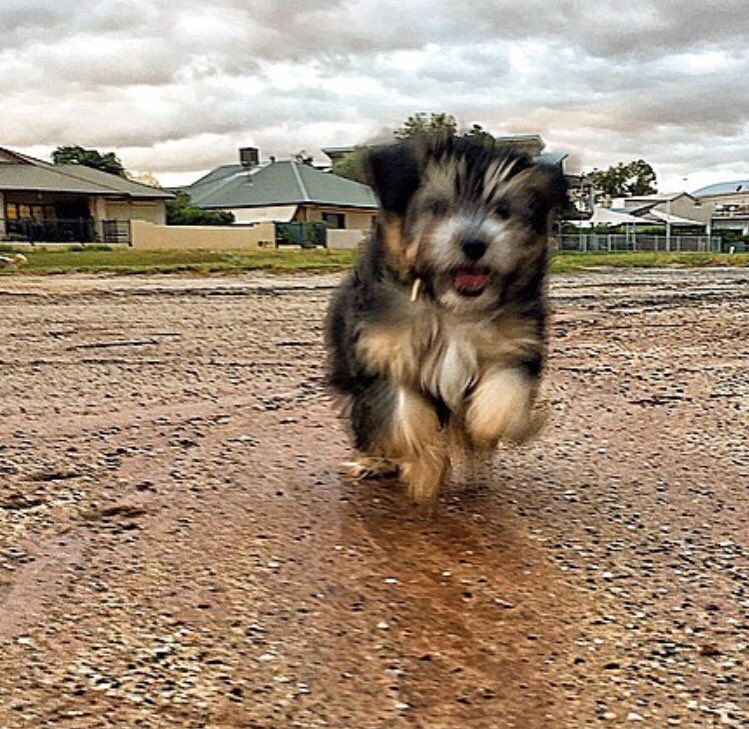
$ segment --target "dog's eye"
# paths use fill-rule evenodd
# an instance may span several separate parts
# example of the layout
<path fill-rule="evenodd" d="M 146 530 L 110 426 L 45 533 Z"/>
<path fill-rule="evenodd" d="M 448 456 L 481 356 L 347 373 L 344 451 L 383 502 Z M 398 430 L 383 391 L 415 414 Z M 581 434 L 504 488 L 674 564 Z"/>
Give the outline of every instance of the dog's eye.
<path fill-rule="evenodd" d="M 505 220 L 510 217 L 510 211 L 509 207 L 506 202 L 499 202 L 495 207 L 495 215 L 501 219 Z"/>

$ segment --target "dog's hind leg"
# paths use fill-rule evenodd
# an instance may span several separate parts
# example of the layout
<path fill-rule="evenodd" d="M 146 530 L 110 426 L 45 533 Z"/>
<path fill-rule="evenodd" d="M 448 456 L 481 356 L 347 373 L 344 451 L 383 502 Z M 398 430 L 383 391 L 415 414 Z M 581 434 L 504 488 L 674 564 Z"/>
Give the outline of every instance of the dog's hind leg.
<path fill-rule="evenodd" d="M 388 378 L 380 377 L 370 380 L 350 401 L 350 413 L 355 445 L 357 452 L 352 459 L 343 463 L 348 477 L 356 481 L 395 476 L 399 471 L 398 465 L 389 456 L 389 435 L 392 425 L 392 415 L 396 402 L 396 388 Z"/>

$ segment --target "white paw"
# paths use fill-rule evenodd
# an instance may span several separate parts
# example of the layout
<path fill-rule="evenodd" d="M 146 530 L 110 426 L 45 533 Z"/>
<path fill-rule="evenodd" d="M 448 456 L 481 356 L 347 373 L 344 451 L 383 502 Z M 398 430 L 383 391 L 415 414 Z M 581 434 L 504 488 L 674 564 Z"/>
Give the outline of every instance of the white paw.
<path fill-rule="evenodd" d="M 534 389 L 534 382 L 518 369 L 500 370 L 485 378 L 475 390 L 466 417 L 468 432 L 476 445 L 491 446 L 501 439 L 517 442 L 524 442 L 539 432 L 544 422 L 543 414 L 533 411 Z"/>
<path fill-rule="evenodd" d="M 344 462 L 342 465 L 346 470 L 346 476 L 355 481 L 388 477 L 392 477 L 398 475 L 398 466 L 391 461 L 383 457 L 365 456 L 356 456 L 353 460 Z"/>

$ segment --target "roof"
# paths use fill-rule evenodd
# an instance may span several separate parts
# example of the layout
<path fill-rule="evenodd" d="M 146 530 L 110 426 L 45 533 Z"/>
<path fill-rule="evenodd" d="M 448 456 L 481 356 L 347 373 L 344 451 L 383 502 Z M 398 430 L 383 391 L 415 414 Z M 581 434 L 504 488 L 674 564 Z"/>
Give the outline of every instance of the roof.
<path fill-rule="evenodd" d="M 72 164 L 56 165 L 0 148 L 6 159 L 13 158 L 13 162 L 0 162 L 0 190 L 56 192 L 64 192 L 91 195 L 162 199 L 168 199 L 173 197 L 171 193 L 123 178 L 113 174 L 81 165 Z"/>
<path fill-rule="evenodd" d="M 610 209 L 616 212 L 633 215 L 637 215 L 652 208 L 656 203 L 651 203 L 637 205 L 627 206 L 620 206 L 612 205 Z"/>
<path fill-rule="evenodd" d="M 650 209 L 646 214 L 649 218 L 674 225 L 684 225 L 704 227 L 705 223 L 700 221 L 686 218 L 654 209 Z"/>
<path fill-rule="evenodd" d="M 712 195 L 720 195 L 738 193 L 749 194 L 749 179 L 745 179 L 713 184 L 700 188 L 692 194 L 698 197 Z"/>
<path fill-rule="evenodd" d="M 225 165 L 214 170 L 182 190 L 190 195 L 193 204 L 199 207 L 217 209 L 304 204 L 314 204 L 371 209 L 377 209 L 376 198 L 369 186 L 289 160 L 272 162 L 249 168 L 242 165 Z"/>
<path fill-rule="evenodd" d="M 704 227 L 705 223 L 701 221 L 682 217 L 660 210 L 656 209 L 653 203 L 645 205 L 641 205 L 637 207 L 613 207 L 609 209 L 614 213 L 637 217 L 641 221 L 649 221 L 656 224 L 663 223 L 669 223 L 672 225 L 687 225 Z"/>
<path fill-rule="evenodd" d="M 572 219 L 566 221 L 579 226 L 586 227 L 593 225 L 620 225 L 624 224 L 643 225 L 652 225 L 652 221 L 624 212 L 599 206 L 595 206 L 592 217 L 580 223 Z"/>
<path fill-rule="evenodd" d="M 654 203 L 672 201 L 680 197 L 685 196 L 695 199 L 693 195 L 687 192 L 679 191 L 680 192 L 664 193 L 658 193 L 646 195 L 637 195 L 621 198 L 627 203 L 632 202 L 637 203 L 641 202 Z"/>
<path fill-rule="evenodd" d="M 523 134 L 496 135 L 495 140 L 501 143 L 516 143 L 533 142 L 540 143 L 542 149 L 546 146 L 539 134 L 533 133 L 527 133 Z"/>
<path fill-rule="evenodd" d="M 329 146 L 321 148 L 321 151 L 327 155 L 329 152 L 336 153 L 340 153 L 353 152 L 356 147 L 349 145 L 345 145 L 343 146 Z"/>
<path fill-rule="evenodd" d="M 569 156 L 567 153 L 559 152 L 544 152 L 534 157 L 534 162 L 553 165 L 559 165 Z"/>

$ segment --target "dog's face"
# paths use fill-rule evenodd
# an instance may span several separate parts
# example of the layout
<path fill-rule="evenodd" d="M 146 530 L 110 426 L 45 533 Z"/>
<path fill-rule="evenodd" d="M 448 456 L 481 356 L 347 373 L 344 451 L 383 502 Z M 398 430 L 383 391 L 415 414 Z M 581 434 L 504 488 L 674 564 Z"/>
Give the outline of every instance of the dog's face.
<path fill-rule="evenodd" d="M 516 296 L 529 286 L 538 285 L 545 272 L 548 233 L 556 210 L 565 203 L 566 185 L 561 171 L 556 167 L 534 164 L 526 157 L 510 151 L 494 149 L 462 139 L 435 139 L 426 141 L 401 143 L 371 151 L 369 159 L 369 176 L 382 208 L 380 231 L 390 266 L 400 274 L 422 278 L 438 303 L 453 310 L 478 311 L 489 309 Z"/>

